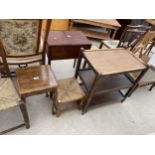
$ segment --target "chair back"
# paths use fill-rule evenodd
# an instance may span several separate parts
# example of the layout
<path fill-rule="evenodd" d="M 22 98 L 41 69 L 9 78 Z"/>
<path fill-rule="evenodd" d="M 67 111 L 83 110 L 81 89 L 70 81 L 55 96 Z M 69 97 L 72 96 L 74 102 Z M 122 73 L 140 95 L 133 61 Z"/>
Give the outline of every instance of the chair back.
<path fill-rule="evenodd" d="M 135 43 L 134 45 L 130 50 L 140 58 L 144 56 L 148 56 L 148 49 L 150 44 L 151 46 L 151 43 L 155 37 L 155 31 L 149 31 L 147 32 L 140 37 L 139 38 Z"/>
<path fill-rule="evenodd" d="M 45 45 L 47 37 L 46 38 L 48 31 L 45 31 L 45 34 L 42 30 L 42 21 L 44 20 L 35 20 L 31 19 L 25 20 L 14 20 L 10 19 L 12 20 L 0 20 L 0 38 L 2 39 L 6 55 L 6 57 L 16 57 L 31 56 L 41 54 L 43 53 L 45 49 Z M 46 29 L 48 25 L 49 27 L 49 20 L 47 20 L 46 25 Z"/>
<path fill-rule="evenodd" d="M 147 32 L 147 31 L 151 29 L 151 28 L 150 26 L 138 25 L 132 26 L 134 25 L 127 25 L 123 32 L 121 36 L 120 41 L 118 45 L 118 47 L 132 48 L 130 47 L 134 46 L 135 41 L 142 35 Z"/>

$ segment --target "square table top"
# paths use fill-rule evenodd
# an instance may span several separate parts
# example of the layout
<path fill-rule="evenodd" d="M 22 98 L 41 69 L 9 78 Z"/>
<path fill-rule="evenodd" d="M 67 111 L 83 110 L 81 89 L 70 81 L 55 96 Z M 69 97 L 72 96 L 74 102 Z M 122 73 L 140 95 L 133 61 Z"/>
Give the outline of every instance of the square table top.
<path fill-rule="evenodd" d="M 117 49 L 110 49 L 102 50 L 103 49 L 96 50 L 85 50 L 84 55 L 92 66 L 94 70 L 98 73 L 102 75 L 109 75 L 122 73 L 136 71 L 145 69 L 146 67 L 139 59 L 132 54 L 131 54 L 129 50 L 119 48 Z"/>
<path fill-rule="evenodd" d="M 40 65 L 42 66 L 37 66 L 25 68 L 18 68 L 16 71 L 16 78 L 18 90 L 20 95 L 23 96 L 31 95 L 44 92 L 47 91 L 51 91 L 52 89 L 57 87 L 57 82 L 54 74 L 51 67 L 48 65 Z"/>
<path fill-rule="evenodd" d="M 83 33 L 79 31 L 75 31 L 71 30 L 73 31 L 52 31 L 49 33 L 48 42 L 48 46 L 71 46 L 86 45 L 91 45 L 91 43 Z"/>

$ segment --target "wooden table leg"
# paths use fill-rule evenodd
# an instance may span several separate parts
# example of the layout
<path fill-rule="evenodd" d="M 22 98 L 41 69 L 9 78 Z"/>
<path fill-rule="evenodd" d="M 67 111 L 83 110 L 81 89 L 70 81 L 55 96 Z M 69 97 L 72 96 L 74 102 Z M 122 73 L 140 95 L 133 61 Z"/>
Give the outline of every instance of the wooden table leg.
<path fill-rule="evenodd" d="M 138 84 L 141 79 L 147 71 L 148 69 L 148 68 L 144 70 L 143 70 L 139 76 L 138 76 L 133 85 L 127 92 L 124 96 L 124 100 L 123 98 L 122 102 L 125 101 L 126 98 L 132 95 L 132 94 L 136 89 L 138 86 Z"/>
<path fill-rule="evenodd" d="M 118 30 L 114 30 L 113 34 L 112 35 L 112 39 L 116 39 L 115 38 L 117 31 Z"/>
<path fill-rule="evenodd" d="M 102 48 L 104 44 L 102 40 L 99 46 L 99 49 L 103 49 Z"/>
<path fill-rule="evenodd" d="M 30 127 L 29 118 L 26 105 L 24 102 L 20 104 L 20 109 L 22 113 L 24 120 L 26 128 L 29 129 Z"/>
<path fill-rule="evenodd" d="M 76 79 L 78 76 L 78 72 L 80 68 L 82 59 L 82 54 L 84 50 L 84 48 L 80 48 L 80 51 L 77 64 L 76 66 L 75 75 L 74 75 Z"/>
<path fill-rule="evenodd" d="M 96 85 L 100 77 L 100 75 L 98 74 L 95 79 L 91 87 L 90 92 L 89 91 L 87 97 L 86 101 L 86 105 L 85 103 L 84 107 L 82 111 L 82 113 L 83 115 L 86 111 L 87 113 L 87 110 L 89 106 L 91 101 L 96 89 Z"/>
<path fill-rule="evenodd" d="M 108 29 L 108 34 L 110 38 L 112 31 L 112 29 Z"/>

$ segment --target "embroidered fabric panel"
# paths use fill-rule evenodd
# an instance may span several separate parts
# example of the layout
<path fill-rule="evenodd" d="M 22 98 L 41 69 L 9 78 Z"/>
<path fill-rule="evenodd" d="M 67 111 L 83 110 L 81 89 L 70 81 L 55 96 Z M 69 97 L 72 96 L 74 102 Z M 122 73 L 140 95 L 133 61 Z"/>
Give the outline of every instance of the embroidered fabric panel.
<path fill-rule="evenodd" d="M 39 20 L 0 20 L 0 36 L 2 40 L 6 51 L 6 55 L 9 56 L 17 56 L 32 55 L 36 53 L 37 47 L 38 32 L 39 24 Z"/>

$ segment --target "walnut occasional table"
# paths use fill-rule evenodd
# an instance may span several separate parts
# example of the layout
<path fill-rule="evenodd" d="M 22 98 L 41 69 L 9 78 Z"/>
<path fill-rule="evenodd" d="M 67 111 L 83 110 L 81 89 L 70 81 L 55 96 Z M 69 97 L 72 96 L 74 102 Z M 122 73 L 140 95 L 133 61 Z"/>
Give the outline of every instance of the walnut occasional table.
<path fill-rule="evenodd" d="M 48 42 L 48 64 L 52 63 L 51 62 L 51 60 L 72 59 L 74 59 L 78 58 L 79 52 L 81 47 L 83 47 L 85 49 L 90 49 L 91 45 L 91 43 L 85 36 L 82 32 L 78 31 L 52 31 L 49 33 Z"/>
<path fill-rule="evenodd" d="M 109 49 L 104 50 L 98 49 L 100 50 L 89 50 L 81 51 L 81 53 L 78 60 L 78 64 L 76 70 L 75 77 L 79 76 L 79 77 L 83 83 L 85 89 L 87 94 L 87 99 L 85 105 L 83 109 L 83 113 L 85 113 L 90 105 L 97 104 L 113 99 L 121 99 L 121 101 L 124 101 L 131 93 L 135 88 L 137 86 L 138 82 L 142 77 L 148 68 L 137 58 L 127 50 L 123 49 Z M 141 71 L 141 73 L 135 81 L 134 81 L 129 77 L 128 73 L 135 72 L 137 71 Z M 89 67 L 80 69 L 82 58 L 86 61 Z M 127 89 L 128 88 L 127 92 L 124 95 L 120 90 Z"/>
<path fill-rule="evenodd" d="M 24 100 L 29 96 L 42 93 L 53 92 L 54 95 L 56 93 L 57 83 L 56 79 L 51 67 L 48 65 L 40 65 L 42 66 L 37 66 L 25 68 L 18 68 L 16 71 L 16 78 L 18 90 L 21 97 Z"/>

